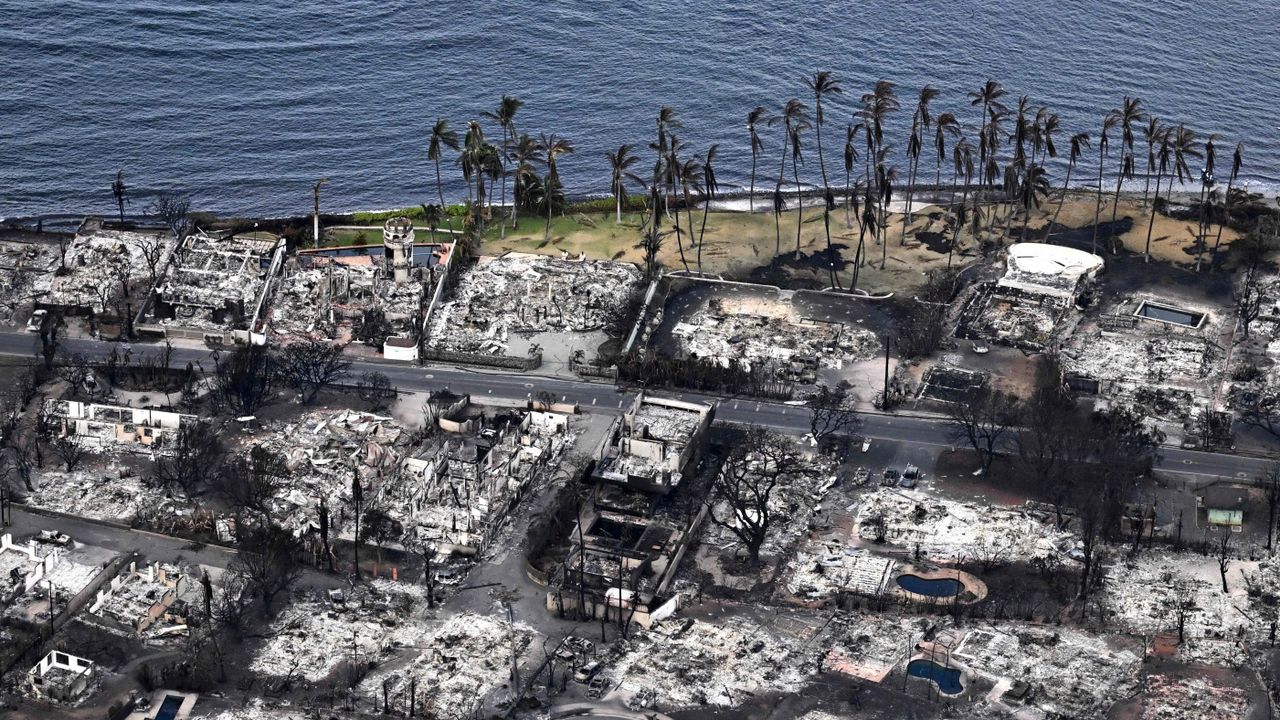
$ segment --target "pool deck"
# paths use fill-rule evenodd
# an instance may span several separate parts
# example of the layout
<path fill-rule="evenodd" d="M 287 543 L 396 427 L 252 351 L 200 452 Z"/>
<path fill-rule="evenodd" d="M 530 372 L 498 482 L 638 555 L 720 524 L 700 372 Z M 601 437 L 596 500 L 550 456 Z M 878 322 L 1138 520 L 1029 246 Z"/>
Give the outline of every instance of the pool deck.
<path fill-rule="evenodd" d="M 199 696 L 198 694 L 182 692 L 170 689 L 161 689 L 154 692 L 151 697 L 151 703 L 147 709 L 136 711 L 127 716 L 124 720 L 153 720 L 161 708 L 167 696 L 181 697 L 183 701 L 173 716 L 174 720 L 186 720 L 190 717 L 193 707 Z"/>
<path fill-rule="evenodd" d="M 913 602 L 937 604 L 950 604 L 955 596 L 946 596 L 940 597 L 925 595 L 908 591 L 897 584 L 896 579 L 903 575 L 913 575 L 924 580 L 955 580 L 961 583 L 964 588 L 958 601 L 962 606 L 979 602 L 987 596 L 988 589 L 984 582 L 972 574 L 954 569 L 936 568 L 927 568 L 908 564 L 899 567 L 893 581 L 887 585 L 889 590 L 898 596 Z"/>

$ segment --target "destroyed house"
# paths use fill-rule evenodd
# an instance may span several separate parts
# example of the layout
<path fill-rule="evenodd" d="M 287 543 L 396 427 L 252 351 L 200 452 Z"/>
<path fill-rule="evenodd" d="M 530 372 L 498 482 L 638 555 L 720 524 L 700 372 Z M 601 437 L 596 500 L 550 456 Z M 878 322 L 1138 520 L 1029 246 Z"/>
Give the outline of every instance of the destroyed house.
<path fill-rule="evenodd" d="M 139 331 L 184 336 L 200 337 L 206 332 L 220 334 L 225 330 L 258 331 L 257 324 L 271 286 L 271 278 L 279 268 L 284 255 L 285 245 L 282 239 L 255 239 L 244 237 L 223 237 L 197 233 L 186 238 L 176 252 L 165 276 L 159 283 L 144 324 L 139 326 Z"/>
<path fill-rule="evenodd" d="M 140 309 L 151 286 L 153 267 L 157 276 L 163 271 L 173 245 L 173 236 L 164 229 L 129 231 L 103 229 L 101 218 L 86 218 L 69 244 L 62 271 L 37 278 L 33 287 L 37 306 L 58 309 L 72 315 L 102 314 L 106 311 L 121 312 L 136 311 Z M 129 298 L 137 299 L 130 308 Z"/>
<path fill-rule="evenodd" d="M 1005 274 L 996 284 L 996 292 L 1000 295 L 1025 298 L 1066 307 L 1072 305 L 1084 289 L 1086 283 L 1096 277 L 1103 267 L 1103 260 L 1096 255 L 1064 246 L 1041 243 L 1015 243 L 1007 249 Z"/>
<path fill-rule="evenodd" d="M 595 478 L 646 492 L 668 493 L 693 472 L 704 448 L 707 433 L 714 418 L 714 406 L 671 399 L 648 397 L 641 392 L 630 410 L 614 423 L 609 432 L 609 442 L 603 447 L 595 469 Z"/>
<path fill-rule="evenodd" d="M 518 502 L 536 477 L 564 450 L 569 440 L 567 418 L 557 413 L 522 411 L 500 415 L 491 419 L 481 413 L 462 423 L 471 431 L 466 434 L 452 433 L 436 437 L 403 463 L 401 481 L 385 493 L 406 525 L 414 528 L 420 539 L 458 550 L 483 550 L 503 516 Z"/>
<path fill-rule="evenodd" d="M 67 703 L 73 703 L 84 699 L 94 676 L 95 664 L 88 660 L 55 650 L 49 653 L 36 665 L 27 672 L 26 681 L 28 694 L 35 699 Z"/>
<path fill-rule="evenodd" d="M 131 563 L 127 571 L 112 579 L 107 586 L 98 591 L 88 611 L 98 623 L 117 630 L 142 634 L 157 624 L 182 625 L 186 621 L 178 614 L 175 603 L 184 575 L 174 567 L 155 563 L 139 569 L 135 563 Z"/>
<path fill-rule="evenodd" d="M 198 422 L 198 416 L 165 411 L 50 399 L 46 401 L 43 412 L 57 427 L 60 436 L 73 436 L 83 444 L 94 447 L 105 447 L 114 444 L 139 445 L 155 449 L 160 448 L 185 425 Z"/>
<path fill-rule="evenodd" d="M 17 596 L 29 591 L 43 579 L 48 571 L 60 561 L 62 553 L 60 548 L 50 548 L 47 554 L 41 555 L 41 548 L 33 539 L 24 545 L 15 543 L 10 534 L 0 535 L 0 602 L 9 603 Z"/>

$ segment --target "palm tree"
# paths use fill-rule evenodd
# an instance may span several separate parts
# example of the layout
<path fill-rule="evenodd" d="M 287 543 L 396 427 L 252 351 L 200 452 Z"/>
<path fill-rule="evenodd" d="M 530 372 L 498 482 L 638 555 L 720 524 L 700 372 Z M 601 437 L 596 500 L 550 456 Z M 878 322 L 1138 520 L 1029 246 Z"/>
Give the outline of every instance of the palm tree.
<path fill-rule="evenodd" d="M 877 233 L 882 235 L 887 227 L 888 206 L 892 201 L 894 186 L 897 179 L 897 169 L 892 166 L 885 166 L 883 154 L 877 166 L 877 188 L 879 192 L 880 210 Z M 887 263 L 887 242 L 882 238 L 882 260 L 880 269 L 884 270 Z"/>
<path fill-rule="evenodd" d="M 492 193 L 486 192 L 484 181 L 487 177 L 490 181 L 490 187 L 501 178 L 505 178 L 503 166 L 502 153 L 498 148 L 489 143 L 483 143 L 477 151 L 477 199 L 484 217 L 488 218 L 490 213 L 485 212 L 487 198 L 488 202 L 488 209 L 491 210 L 492 198 Z"/>
<path fill-rule="evenodd" d="M 549 241 L 551 220 L 555 194 L 560 186 L 557 161 L 560 156 L 571 153 L 575 150 L 568 138 L 562 138 L 554 134 L 549 135 L 543 134 L 539 142 L 539 149 L 545 159 L 548 171 L 544 185 L 544 197 L 547 213 L 546 227 L 544 240 Z"/>
<path fill-rule="evenodd" d="M 985 179 L 990 174 L 987 169 L 989 156 L 994 155 L 995 149 L 991 142 L 995 139 L 992 125 L 993 111 L 1004 111 L 1004 106 L 999 101 L 1006 93 L 1000 83 L 993 79 L 988 79 L 979 90 L 968 94 L 971 106 L 981 106 L 981 110 L 979 130 L 979 154 L 977 167 Z M 980 181 L 980 187 L 986 183 Z"/>
<path fill-rule="evenodd" d="M 441 177 L 440 163 L 444 147 L 454 150 L 459 148 L 457 133 L 449 128 L 446 120 L 440 117 L 433 126 L 431 133 L 428 151 L 428 158 L 434 162 L 436 173 L 438 194 L 441 208 L 446 208 L 443 195 L 443 189 Z M 446 210 L 446 216 L 449 227 L 452 233 L 452 221 Z"/>
<path fill-rule="evenodd" d="M 507 163 L 509 159 L 509 152 L 517 137 L 515 122 L 515 116 L 524 103 L 515 97 L 503 95 L 496 111 L 483 111 L 482 115 L 498 122 L 503 132 L 503 136 L 501 148 L 502 176 L 501 204 L 505 207 L 506 199 Z M 505 221 L 500 226 L 500 240 L 505 234 Z M 515 209 L 513 204 L 511 217 L 514 223 Z"/>
<path fill-rule="evenodd" d="M 764 107 L 758 106 L 749 113 L 747 119 L 747 129 L 749 134 L 752 158 L 749 193 L 749 212 L 754 212 L 754 191 L 757 166 L 759 155 L 763 150 L 764 146 L 759 134 L 758 129 L 762 123 L 768 123 L 767 111 Z"/>
<path fill-rule="evenodd" d="M 1136 166 L 1134 155 L 1134 126 L 1146 119 L 1146 113 L 1141 107 L 1142 100 L 1136 97 L 1132 98 L 1126 96 L 1121 108 L 1114 111 L 1117 115 L 1122 131 L 1123 146 L 1121 164 L 1117 179 L 1112 217 L 1109 232 L 1109 239 L 1114 243 L 1116 220 L 1121 189 L 1124 179 L 1132 179 Z"/>
<path fill-rule="evenodd" d="M 1105 166 L 1105 159 L 1109 149 L 1109 133 L 1119 121 L 1114 111 L 1105 114 L 1102 130 L 1099 137 L 1099 157 L 1097 187 L 1097 198 L 1091 250 L 1096 255 L 1097 249 L 1098 223 L 1099 225 L 1103 190 L 1103 174 Z"/>
<path fill-rule="evenodd" d="M 522 203 L 528 203 L 527 190 L 528 186 L 537 180 L 536 166 L 544 161 L 537 140 L 526 134 L 521 134 L 512 146 L 511 151 L 513 190 L 512 217 L 513 230 L 518 226 L 518 210 Z"/>
<path fill-rule="evenodd" d="M 1039 164 L 1044 165 L 1048 158 L 1057 158 L 1057 151 L 1054 137 L 1060 128 L 1060 119 L 1057 114 L 1049 112 L 1047 108 L 1042 108 L 1038 114 L 1036 126 L 1038 128 L 1037 139 L 1041 145 L 1042 150 Z"/>
<path fill-rule="evenodd" d="M 884 164 L 886 149 L 884 145 L 884 125 L 889 113 L 898 109 L 899 105 L 893 84 L 881 79 L 875 85 L 872 92 L 861 97 L 863 108 L 861 113 L 867 128 L 870 160 L 874 161 L 877 183 L 881 184 L 889 179 Z M 875 236 L 877 244 L 882 242 L 887 220 L 887 207 L 880 207 Z M 888 195 L 883 188 L 879 188 L 876 194 L 881 201 Z M 871 186 L 871 179 L 868 174 L 867 183 Z M 883 255 L 887 257 L 887 250 Z"/>
<path fill-rule="evenodd" d="M 972 145 L 968 140 L 963 138 L 956 143 L 953 149 L 953 160 L 956 173 L 964 176 L 964 188 L 961 202 L 959 206 L 952 241 L 948 249 L 948 267 L 951 266 L 954 249 L 958 243 L 959 233 L 965 221 L 964 215 L 970 186 L 975 170 Z"/>
<path fill-rule="evenodd" d="M 1020 203 L 1024 212 L 1021 240 L 1026 243 L 1030 215 L 1033 209 L 1039 208 L 1041 198 L 1047 198 L 1050 191 L 1050 186 L 1045 168 L 1038 164 L 1032 164 L 1025 172 L 1022 178 L 1020 190 Z"/>
<path fill-rule="evenodd" d="M 1147 206 L 1152 174 L 1156 172 L 1157 159 L 1155 150 L 1162 127 L 1157 116 L 1153 114 L 1148 114 L 1147 123 L 1143 130 L 1143 134 L 1148 150 L 1146 168 L 1146 178 L 1142 206 L 1145 210 Z"/>
<path fill-rule="evenodd" d="M 851 191 L 851 174 L 858 157 L 856 146 L 856 140 L 858 132 L 864 126 L 851 124 L 847 126 L 846 137 L 843 150 L 846 179 L 846 227 L 852 228 L 852 221 L 850 215 L 850 208 L 854 203 L 854 198 Z"/>
<path fill-rule="evenodd" d="M 694 241 L 693 231 L 694 227 L 692 211 L 692 194 L 702 192 L 701 182 L 703 177 L 703 168 L 701 160 L 697 157 L 693 157 L 681 164 L 678 174 L 678 179 L 683 197 L 687 218 L 687 225 L 690 238 L 690 246 L 693 247 Z M 701 252 L 699 247 L 698 252 L 699 259 Z M 686 263 L 685 271 L 689 271 Z"/>
<path fill-rule="evenodd" d="M 907 147 L 908 167 L 908 182 L 906 192 L 906 212 L 900 237 L 900 246 L 905 245 L 906 228 L 913 222 L 912 202 L 919 166 L 920 157 L 926 132 L 931 128 L 933 120 L 929 108 L 929 103 L 939 95 L 940 91 L 927 85 L 920 92 L 916 108 L 913 114 L 912 127 Z"/>
<path fill-rule="evenodd" d="M 718 151 L 718 144 L 712 144 L 708 150 L 702 164 L 702 186 L 705 197 L 703 216 L 698 239 L 697 261 L 699 274 L 702 275 L 702 268 L 701 259 L 706 227 L 711 204 L 714 200 L 719 188 L 713 165 Z"/>
<path fill-rule="evenodd" d="M 119 169 L 112 185 L 112 193 L 117 205 L 120 222 L 123 224 L 124 220 L 124 211 L 125 205 L 129 202 L 127 194 L 128 190 L 124 180 L 123 170 Z"/>
<path fill-rule="evenodd" d="M 807 123 L 806 117 L 807 107 L 795 97 L 787 102 L 781 115 L 769 119 L 769 125 L 782 122 L 784 133 L 784 144 L 782 149 L 779 174 L 775 186 L 775 198 L 774 203 L 777 247 L 774 254 L 780 253 L 780 218 L 781 208 L 786 204 L 779 202 L 782 194 L 781 189 L 785 174 L 786 161 L 791 142 L 799 137 L 795 129 L 801 125 Z M 799 152 L 792 150 L 793 162 L 800 157 Z M 802 216 L 798 195 L 797 213 Z M 797 233 L 797 253 L 799 245 L 799 227 Z M 798 191 L 798 169 L 796 173 Z"/>
<path fill-rule="evenodd" d="M 669 213 L 669 195 L 675 191 L 676 177 L 678 166 L 674 160 L 675 154 L 669 146 L 668 138 L 670 130 L 681 128 L 683 124 L 679 121 L 677 111 L 673 108 L 666 106 L 662 106 L 656 119 L 657 141 L 649 147 L 655 150 L 660 157 L 667 161 L 664 173 L 664 194 L 663 198 L 664 212 Z"/>
<path fill-rule="evenodd" d="M 1174 129 L 1167 126 L 1159 126 L 1153 134 L 1152 140 L 1159 145 L 1158 160 L 1155 164 L 1156 178 L 1155 191 L 1149 216 L 1148 230 L 1144 250 L 1144 261 L 1150 263 L 1150 248 L 1161 183 L 1164 175 L 1170 168 L 1171 157 L 1173 148 L 1171 138 Z"/>
<path fill-rule="evenodd" d="M 644 181 L 629 169 L 640 159 L 630 153 L 634 146 L 629 144 L 623 144 L 614 152 L 607 152 L 606 157 L 611 167 L 611 187 L 610 192 L 615 196 L 616 223 L 621 224 L 621 208 L 627 196 L 625 182 L 629 180 L 643 185 Z"/>
<path fill-rule="evenodd" d="M 936 151 L 935 186 L 941 188 L 941 169 L 947 158 L 946 137 L 949 135 L 953 137 L 960 137 L 960 124 L 954 115 L 949 112 L 944 112 L 937 117 L 935 123 L 935 129 L 934 144 Z"/>
<path fill-rule="evenodd" d="M 436 233 L 443 214 L 441 206 L 434 204 L 422 204 L 424 219 L 428 225 L 433 244 L 436 244 Z"/>
<path fill-rule="evenodd" d="M 824 206 L 823 221 L 828 257 L 830 261 L 831 249 L 830 226 L 829 218 L 830 212 L 834 207 L 834 201 L 825 167 L 824 151 L 822 143 L 821 130 L 824 123 L 824 115 L 822 102 L 824 95 L 839 94 L 843 91 L 838 81 L 830 71 L 817 71 L 812 78 L 806 78 L 805 82 L 814 93 L 815 99 L 815 136 L 819 159 L 824 192 Z M 796 143 L 792 146 L 797 150 L 800 144 Z M 800 252 L 797 243 L 797 258 Z M 832 277 L 834 282 L 834 270 L 832 270 Z"/>
<path fill-rule="evenodd" d="M 1205 165 L 1201 172 L 1201 182 L 1200 209 L 1196 245 L 1196 260 L 1195 271 L 1199 272 L 1203 252 L 1207 244 L 1207 226 L 1208 222 L 1207 209 L 1212 203 L 1216 191 L 1211 191 L 1215 183 L 1216 157 L 1216 134 L 1210 134 L 1206 140 L 1205 147 Z"/>
<path fill-rule="evenodd" d="M 1071 136 L 1067 171 L 1060 200 L 1052 220 L 1049 224 L 1046 236 L 1046 241 L 1050 240 L 1070 188 L 1070 183 L 1072 172 L 1085 150 L 1091 146 L 1090 135 L 1086 132 L 1081 132 Z"/>
<path fill-rule="evenodd" d="M 799 259 L 801 252 L 800 247 L 803 216 L 803 203 L 801 199 L 801 189 L 798 176 L 798 167 L 803 161 L 801 141 L 801 133 L 810 127 L 810 123 L 803 119 L 789 127 L 792 158 L 793 177 L 796 188 L 797 200 L 797 223 L 796 246 L 796 258 Z"/>
<path fill-rule="evenodd" d="M 679 160 L 679 152 L 683 145 L 677 136 L 671 135 L 661 140 L 666 145 L 667 153 L 665 157 L 660 158 L 659 165 L 655 167 L 659 184 L 670 188 L 670 192 L 674 192 L 679 183 L 682 166 Z M 681 232 L 679 207 L 673 216 L 675 234 L 682 264 L 687 273 L 688 266 L 684 251 L 684 247 Z M 664 196 L 664 205 L 669 213 L 669 202 Z M 692 226 L 689 231 L 692 240 Z"/>
<path fill-rule="evenodd" d="M 1224 217 L 1219 226 L 1214 246 L 1212 258 L 1215 262 L 1222 236 L 1224 227 L 1230 222 L 1231 216 L 1232 187 L 1240 172 L 1243 161 L 1243 143 L 1241 142 L 1236 145 L 1233 156 L 1231 172 L 1226 190 L 1224 209 Z"/>
<path fill-rule="evenodd" d="M 468 128 L 464 136 L 462 150 L 457 162 L 462 169 L 468 190 L 468 202 L 473 201 L 473 190 L 472 183 L 474 178 L 481 170 L 481 148 L 485 143 L 485 138 L 483 130 L 478 121 L 472 120 L 467 123 Z"/>
<path fill-rule="evenodd" d="M 1166 129 L 1161 139 L 1161 155 L 1160 170 L 1163 174 L 1171 164 L 1174 176 L 1180 184 L 1189 179 L 1191 175 L 1187 161 L 1187 158 L 1200 156 L 1200 152 L 1195 146 L 1195 137 L 1192 131 L 1180 124 L 1172 131 Z M 1148 230 L 1147 247 L 1148 262 L 1152 229 L 1154 225 L 1154 209 Z M 1159 175 L 1156 192 L 1153 198 L 1153 209 L 1159 200 Z M 1166 193 L 1172 192 L 1173 178 L 1172 176 Z M 1172 155 L 1172 161 L 1168 160 Z"/>

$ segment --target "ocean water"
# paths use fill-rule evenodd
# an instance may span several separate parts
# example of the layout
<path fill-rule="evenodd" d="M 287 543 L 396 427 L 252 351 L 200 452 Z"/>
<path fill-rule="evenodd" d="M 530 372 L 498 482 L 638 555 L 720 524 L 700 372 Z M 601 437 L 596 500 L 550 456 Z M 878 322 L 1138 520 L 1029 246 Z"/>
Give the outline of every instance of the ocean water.
<path fill-rule="evenodd" d="M 888 121 L 890 140 L 903 147 L 916 95 L 926 82 L 943 90 L 933 112 L 951 110 L 972 126 L 979 114 L 965 96 L 989 77 L 1002 81 L 1013 103 L 1023 93 L 1062 116 L 1061 148 L 1075 130 L 1096 130 L 1104 113 L 1132 94 L 1162 118 L 1221 135 L 1219 175 L 1225 175 L 1235 141 L 1246 142 L 1245 180 L 1271 191 L 1280 184 L 1280 5 L 1270 0 L 1013 2 L 1009 0 L 829 3 L 656 0 L 635 3 L 351 0 L 329 3 L 233 0 L 0 0 L 0 216 L 111 211 L 113 173 L 123 168 L 134 199 L 130 212 L 146 211 L 148 195 L 166 189 L 189 194 L 197 207 L 229 213 L 278 215 L 309 212 L 313 180 L 329 177 L 322 204 L 328 211 L 383 208 L 429 201 L 435 194 L 434 169 L 426 157 L 427 134 L 436 117 L 446 117 L 459 129 L 507 92 L 527 102 L 516 119 L 520 131 L 568 136 L 578 150 L 560 164 L 568 190 L 580 194 L 608 191 L 605 151 L 627 142 L 643 147 L 652 139 L 655 113 L 662 104 L 678 108 L 685 127 L 678 132 L 695 152 L 720 143 L 719 174 L 726 185 L 746 184 L 750 163 L 744 115 L 757 104 L 777 109 L 791 96 L 809 99 L 801 78 L 817 69 L 835 70 L 846 90 L 827 107 L 828 168 L 839 166 L 843 129 L 859 96 L 881 77 L 898 84 L 905 108 Z M 762 173 L 776 173 L 781 131 L 767 131 Z M 818 162 L 811 135 L 801 179 L 818 182 Z M 445 194 L 455 199 L 464 193 L 459 172 L 448 163 Z M 643 152 L 642 175 L 653 161 Z"/>

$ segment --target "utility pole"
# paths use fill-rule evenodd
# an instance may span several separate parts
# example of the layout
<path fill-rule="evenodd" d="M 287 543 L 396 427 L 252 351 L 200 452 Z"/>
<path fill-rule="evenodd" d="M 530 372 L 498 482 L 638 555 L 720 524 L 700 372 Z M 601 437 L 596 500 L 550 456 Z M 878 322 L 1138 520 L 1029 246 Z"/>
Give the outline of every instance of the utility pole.
<path fill-rule="evenodd" d="M 315 247 L 319 247 L 320 241 L 320 191 L 323 185 L 328 183 L 328 178 L 323 178 L 313 183 L 313 206 L 314 210 L 313 241 Z"/>

